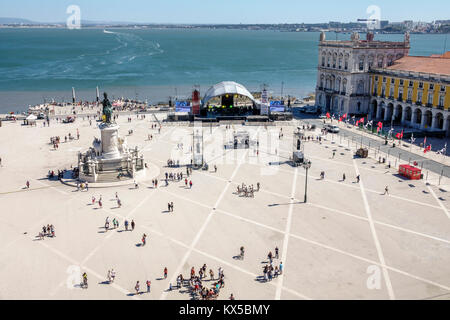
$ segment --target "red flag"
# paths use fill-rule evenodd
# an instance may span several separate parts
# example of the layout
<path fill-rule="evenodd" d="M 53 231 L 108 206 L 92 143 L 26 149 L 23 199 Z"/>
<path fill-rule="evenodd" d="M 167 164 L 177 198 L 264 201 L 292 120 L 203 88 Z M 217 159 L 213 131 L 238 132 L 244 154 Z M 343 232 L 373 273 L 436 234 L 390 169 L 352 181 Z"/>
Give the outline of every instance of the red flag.
<path fill-rule="evenodd" d="M 403 139 L 404 133 L 403 129 L 400 135 L 400 139 Z"/>
<path fill-rule="evenodd" d="M 382 122 L 378 122 L 378 128 L 382 129 L 383 125 L 383 123 Z"/>
<path fill-rule="evenodd" d="M 358 126 L 359 126 L 359 121 L 360 123 L 359 119 L 358 122 L 357 120 L 355 125 Z"/>
<path fill-rule="evenodd" d="M 331 118 L 330 113 L 327 112 L 326 115 L 326 116 L 329 120 Z"/>
<path fill-rule="evenodd" d="M 396 136 L 397 139 L 401 139 L 401 134 L 399 133 L 397 133 Z"/>
<path fill-rule="evenodd" d="M 347 113 L 343 115 L 343 118 L 346 119 L 347 117 Z"/>
<path fill-rule="evenodd" d="M 364 118 L 361 118 L 359 122 L 364 124 L 365 120 Z"/>
<path fill-rule="evenodd" d="M 343 118 L 344 117 L 340 117 L 339 120 L 339 122 L 342 122 Z"/>
<path fill-rule="evenodd" d="M 431 151 L 432 146 L 430 145 L 424 149 L 424 153 L 426 153 L 430 151 Z"/>

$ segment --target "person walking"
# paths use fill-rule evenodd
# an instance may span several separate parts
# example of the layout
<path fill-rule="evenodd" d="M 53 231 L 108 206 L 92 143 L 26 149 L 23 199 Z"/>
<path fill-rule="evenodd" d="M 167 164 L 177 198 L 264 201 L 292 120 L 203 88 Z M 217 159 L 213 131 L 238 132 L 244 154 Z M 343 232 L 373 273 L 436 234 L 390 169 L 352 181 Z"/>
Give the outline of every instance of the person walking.
<path fill-rule="evenodd" d="M 383 195 L 389 195 L 389 189 L 387 185 L 385 188 L 385 191 Z"/>
<path fill-rule="evenodd" d="M 173 213 L 174 207 L 174 205 L 172 201 L 170 204 L 171 213 L 172 211 Z"/>
<path fill-rule="evenodd" d="M 284 263 L 280 262 L 279 267 L 279 274 L 281 275 L 283 272 L 283 264 Z"/>
<path fill-rule="evenodd" d="M 136 295 L 140 294 L 139 293 L 140 285 L 139 286 L 139 282 L 138 280 L 135 286 Z"/>
<path fill-rule="evenodd" d="M 164 269 L 164 279 L 168 279 L 167 278 L 168 271 L 166 266 Z"/>
<path fill-rule="evenodd" d="M 275 249 L 275 259 L 278 259 L 279 257 L 279 250 L 277 246 Z"/>
<path fill-rule="evenodd" d="M 192 184 L 192 182 L 191 179 L 189 183 L 190 189 L 192 189 L 193 182 Z"/>
<path fill-rule="evenodd" d="M 146 282 L 147 289 L 147 293 L 150 293 L 151 291 L 151 282 L 152 281 L 148 280 Z"/>
<path fill-rule="evenodd" d="M 125 220 L 124 224 L 125 226 L 125 230 L 128 231 L 128 223 L 129 225 L 128 220 Z"/>
<path fill-rule="evenodd" d="M 359 174 L 356 178 L 358 184 L 359 182 L 360 184 L 360 176 Z"/>
<path fill-rule="evenodd" d="M 135 223 L 133 219 L 131 222 L 131 226 L 132 230 L 130 231 L 134 231 L 135 225 Z"/>
<path fill-rule="evenodd" d="M 335 157 L 335 151 L 333 151 L 332 158 L 333 160 Z"/>
<path fill-rule="evenodd" d="M 342 181 L 345 182 L 346 178 L 346 176 L 344 172 L 343 175 Z"/>
<path fill-rule="evenodd" d="M 30 182 L 28 181 L 26 181 L 26 187 L 28 190 L 30 186 Z"/>
<path fill-rule="evenodd" d="M 146 237 L 147 237 L 145 233 L 144 233 L 142 237 L 142 246 L 145 246 L 146 242 Z"/>

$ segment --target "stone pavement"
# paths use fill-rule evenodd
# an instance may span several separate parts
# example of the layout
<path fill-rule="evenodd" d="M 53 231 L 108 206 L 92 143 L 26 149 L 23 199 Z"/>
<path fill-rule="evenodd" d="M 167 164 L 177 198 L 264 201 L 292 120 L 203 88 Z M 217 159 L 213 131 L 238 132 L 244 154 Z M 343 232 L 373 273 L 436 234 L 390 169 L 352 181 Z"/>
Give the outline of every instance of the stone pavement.
<path fill-rule="evenodd" d="M 305 170 L 301 167 L 293 168 L 287 162 L 292 152 L 291 134 L 294 126 L 282 126 L 284 138 L 278 141 L 279 127 L 268 127 L 270 140 L 264 127 L 243 128 L 235 125 L 236 130 L 251 130 L 252 137 L 259 137 L 259 156 L 254 148 L 246 150 L 223 150 L 223 144 L 231 139 L 232 129 L 227 132 L 224 127 L 204 128 L 205 156 L 210 170 L 193 171 L 193 189 L 186 188 L 183 182 L 169 182 L 168 186 L 162 181 L 165 172 L 185 172 L 185 168 L 166 168 L 167 158 L 189 162 L 192 127 L 164 126 L 160 134 L 150 128 L 150 117 L 128 123 L 122 115 L 119 121 L 122 136 L 132 127 L 135 133 L 127 137 L 129 146 L 143 147 L 146 161 L 159 168 L 159 186 L 155 190 L 149 180 L 138 188 L 122 186 L 78 192 L 74 188 L 45 178 L 47 171 L 76 166 L 77 152 L 87 148 L 99 131 L 86 120 L 64 125 L 52 123 L 50 128 L 23 127 L 18 123 L 8 123 L 0 129 L 1 156 L 3 165 L 0 169 L 0 257 L 0 299 L 192 299 L 186 289 L 167 291 L 170 281 L 174 286 L 176 277 L 180 272 L 187 278 L 192 265 L 197 270 L 205 263 L 217 276 L 219 266 L 225 270 L 225 285 L 218 299 L 227 299 L 232 293 L 239 299 L 450 299 L 450 276 L 448 272 L 450 261 L 450 198 L 445 189 L 419 181 L 406 181 L 373 159 L 353 159 L 354 150 L 339 141 L 307 142 L 304 153 L 313 162 L 308 174 L 308 204 L 303 203 L 305 188 Z M 270 282 L 261 281 L 262 268 L 267 261 L 267 253 L 280 247 L 280 257 L 273 264 L 284 263 L 284 274 Z M 75 132 L 80 129 L 81 139 L 62 144 L 56 152 L 49 143 L 50 137 Z M 243 183 L 256 185 L 261 182 L 261 190 L 252 198 L 242 197 L 235 193 L 237 186 Z M 57 237 L 39 240 L 35 237 L 44 224 L 54 224 Z M 151 294 L 134 295 L 134 285 L 138 279 L 145 291 L 145 280 L 152 280 Z M 106 217 L 119 219 L 119 229 L 104 231 Z M 82 272 L 88 273 L 89 287 L 86 291 L 78 286 Z M 113 267 L 117 274 L 114 284 L 105 284 L 107 271 Z M 136 230 L 124 232 L 123 219 L 136 221 Z M 103 208 L 91 204 L 91 197 L 103 197 Z M 235 260 L 241 246 L 246 247 L 244 260 Z M 142 233 L 148 234 L 146 247 L 139 246 Z M 174 213 L 167 212 L 167 204 L 174 201 Z M 115 191 L 120 196 L 122 208 L 116 206 Z M 168 267 L 168 279 L 163 279 L 163 268 Z M 156 137 L 153 141 L 146 141 L 150 132 Z M 27 180 L 31 183 L 30 190 L 23 189 Z M 318 179 L 321 171 L 326 173 L 324 180 Z M 390 195 L 382 195 L 387 184 Z M 361 184 L 356 183 L 357 174 L 361 174 Z M 212 168 L 215 163 L 219 169 L 216 174 Z M 347 179 L 341 182 L 343 172 Z"/>

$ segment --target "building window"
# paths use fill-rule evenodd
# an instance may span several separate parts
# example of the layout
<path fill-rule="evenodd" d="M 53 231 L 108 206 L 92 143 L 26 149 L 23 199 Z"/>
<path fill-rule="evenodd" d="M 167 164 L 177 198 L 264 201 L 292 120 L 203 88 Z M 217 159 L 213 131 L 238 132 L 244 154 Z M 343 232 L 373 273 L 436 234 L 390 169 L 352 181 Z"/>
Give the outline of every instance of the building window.
<path fill-rule="evenodd" d="M 345 94 L 347 90 L 346 91 L 347 81 L 345 78 L 343 81 L 343 93 Z"/>
<path fill-rule="evenodd" d="M 442 107 L 444 106 L 445 98 L 443 95 L 440 95 L 439 102 L 439 106 Z"/>
<path fill-rule="evenodd" d="M 385 89 L 386 89 L 384 85 L 382 87 L 382 97 L 385 97 Z"/>
<path fill-rule="evenodd" d="M 433 93 L 429 93 L 428 96 L 428 104 L 432 105 L 433 103 L 433 98 L 434 94 Z"/>
<path fill-rule="evenodd" d="M 342 69 L 342 57 L 340 57 L 339 60 L 339 69 Z"/>
<path fill-rule="evenodd" d="M 383 83 L 386 83 L 386 77 L 383 77 Z"/>
<path fill-rule="evenodd" d="M 322 67 L 326 66 L 325 65 L 325 57 L 322 57 Z"/>
<path fill-rule="evenodd" d="M 413 87 L 413 81 L 409 81 L 409 87 Z"/>
<path fill-rule="evenodd" d="M 434 90 L 434 84 L 430 84 L 430 90 Z"/>
<path fill-rule="evenodd" d="M 395 83 L 395 79 L 393 78 L 391 78 L 391 84 L 394 84 Z"/>
<path fill-rule="evenodd" d="M 407 100 L 410 101 L 412 101 L 412 90 L 408 90 Z"/>
<path fill-rule="evenodd" d="M 400 81 L 400 85 L 403 86 L 404 85 L 404 81 L 402 78 Z"/>
<path fill-rule="evenodd" d="M 365 58 L 366 57 L 362 56 L 359 58 L 359 70 L 362 71 L 364 70 Z"/>
<path fill-rule="evenodd" d="M 375 81 L 378 82 L 379 78 L 378 76 L 375 76 Z"/>
<path fill-rule="evenodd" d="M 357 111 L 360 112 L 361 110 L 361 102 L 358 102 L 357 107 Z"/>
<path fill-rule="evenodd" d="M 348 57 L 346 57 L 345 60 L 345 68 L 344 66 L 345 70 L 348 70 Z"/>
<path fill-rule="evenodd" d="M 390 91 L 389 96 L 391 98 L 393 98 L 394 92 L 393 94 L 394 91 L 392 87 L 390 87 Z"/>
<path fill-rule="evenodd" d="M 403 90 L 401 87 L 399 90 L 399 95 L 398 99 L 399 101 L 403 101 Z"/>
<path fill-rule="evenodd" d="M 419 91 L 418 94 L 417 102 L 418 101 L 420 103 L 422 103 L 423 97 L 423 92 Z"/>
<path fill-rule="evenodd" d="M 378 60 L 378 68 L 382 68 L 383 66 L 383 62 L 384 58 L 383 57 L 379 57 Z"/>
<path fill-rule="evenodd" d="M 442 92 L 446 92 L 446 86 L 442 85 L 441 86 L 440 91 Z"/>
<path fill-rule="evenodd" d="M 423 89 L 423 82 L 419 82 L 419 88 L 422 89 Z"/>

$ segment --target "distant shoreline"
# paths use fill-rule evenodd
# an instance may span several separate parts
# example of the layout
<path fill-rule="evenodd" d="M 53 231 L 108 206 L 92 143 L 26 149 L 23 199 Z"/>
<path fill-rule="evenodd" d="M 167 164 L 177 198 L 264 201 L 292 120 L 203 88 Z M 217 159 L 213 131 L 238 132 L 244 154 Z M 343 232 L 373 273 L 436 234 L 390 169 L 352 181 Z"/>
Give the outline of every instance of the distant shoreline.
<path fill-rule="evenodd" d="M 291 33 L 318 33 L 323 30 L 295 30 L 271 28 L 265 28 L 233 27 L 233 25 L 227 26 L 188 26 L 176 25 L 172 26 L 134 25 L 128 25 L 124 26 L 118 25 L 82 25 L 80 29 L 90 29 L 94 30 L 111 29 L 134 30 L 165 30 L 163 29 L 172 30 L 229 30 L 252 31 L 267 31 Z M 69 29 L 63 25 L 0 25 L 0 29 Z M 423 35 L 441 35 L 450 34 L 450 32 L 410 32 L 410 34 Z M 336 31 L 332 30 L 324 30 L 325 32 L 343 34 L 348 34 L 353 32 L 366 33 L 366 31 L 362 30 Z M 375 31 L 379 34 L 390 34 L 394 35 L 398 34 L 402 35 L 405 32 L 395 32 Z M 267 25 L 259 25 L 263 27 Z"/>

